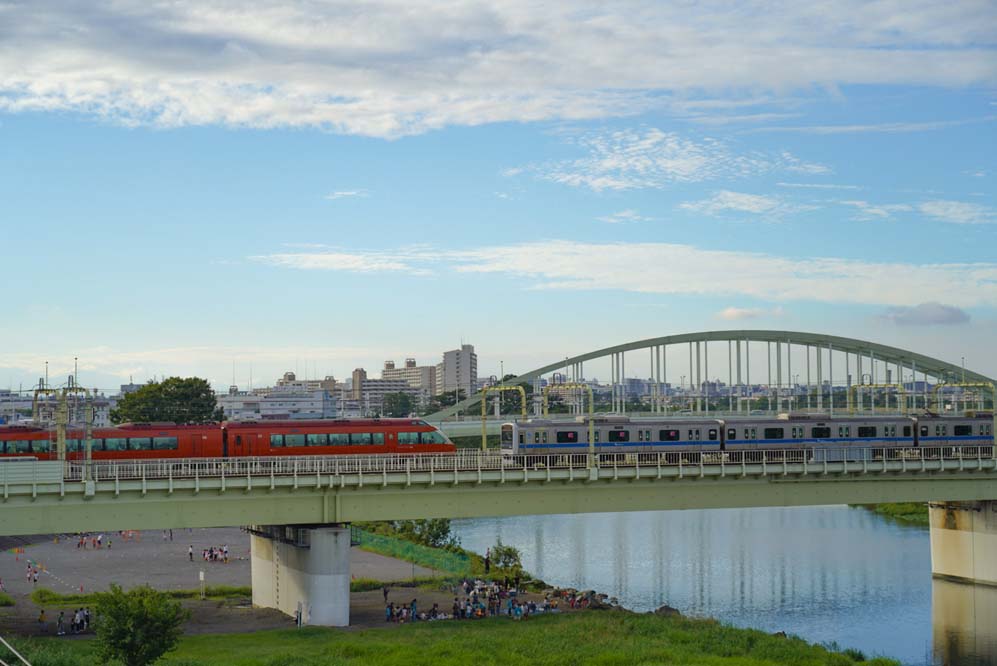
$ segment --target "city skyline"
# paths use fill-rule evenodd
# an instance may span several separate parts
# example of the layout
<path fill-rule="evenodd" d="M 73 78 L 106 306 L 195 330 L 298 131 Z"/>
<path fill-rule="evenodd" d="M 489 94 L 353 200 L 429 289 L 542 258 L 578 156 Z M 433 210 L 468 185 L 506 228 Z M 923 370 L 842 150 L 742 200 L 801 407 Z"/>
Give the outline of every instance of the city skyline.
<path fill-rule="evenodd" d="M 269 383 L 289 369 L 307 377 L 378 369 L 389 359 L 437 363 L 443 350 L 474 342 L 482 376 L 524 371 L 576 354 L 643 338 L 704 330 L 755 328 L 829 333 L 907 348 L 997 377 L 991 334 L 997 324 L 997 204 L 995 190 L 997 130 L 997 7 L 983 2 L 839 2 L 825 7 L 643 3 L 534 8 L 526 4 L 395 7 L 388 3 L 356 12 L 338 5 L 279 3 L 251 11 L 224 3 L 79 5 L 54 1 L 0 6 L 0 200 L 7 288 L 0 334 L 0 386 L 32 385 L 50 364 L 50 376 L 66 376 L 78 356 L 82 383 L 103 388 L 164 375 L 204 375 L 218 389 L 253 376 Z M 635 353 L 632 374 L 646 375 L 647 358 Z M 586 373 L 608 379 L 608 364 Z"/>

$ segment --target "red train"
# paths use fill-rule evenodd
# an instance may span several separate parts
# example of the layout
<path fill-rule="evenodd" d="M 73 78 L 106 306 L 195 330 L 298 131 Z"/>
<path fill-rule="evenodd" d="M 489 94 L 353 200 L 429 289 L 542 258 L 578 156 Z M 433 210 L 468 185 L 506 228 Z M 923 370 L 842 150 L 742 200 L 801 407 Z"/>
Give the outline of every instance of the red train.
<path fill-rule="evenodd" d="M 438 429 L 419 419 L 346 419 L 342 420 L 230 422 L 202 425 L 177 425 L 173 423 L 137 423 L 95 429 L 91 435 L 93 460 L 261 456 L 282 456 L 419 453 L 453 453 L 456 446 Z M 55 429 L 3 424 L 0 428 L 0 457 L 31 457 L 45 460 L 57 458 Z M 82 459 L 85 455 L 84 432 L 77 428 L 67 431 L 67 459 Z"/>

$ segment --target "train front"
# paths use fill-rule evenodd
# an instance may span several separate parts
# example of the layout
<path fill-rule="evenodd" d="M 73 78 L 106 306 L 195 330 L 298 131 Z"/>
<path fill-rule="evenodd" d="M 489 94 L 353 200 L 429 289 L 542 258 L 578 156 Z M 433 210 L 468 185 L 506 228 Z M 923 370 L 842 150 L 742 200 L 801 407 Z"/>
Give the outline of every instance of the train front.
<path fill-rule="evenodd" d="M 500 442 L 501 452 L 504 457 L 510 458 L 516 454 L 518 449 L 518 426 L 514 423 L 506 423 L 501 426 L 501 433 Z"/>

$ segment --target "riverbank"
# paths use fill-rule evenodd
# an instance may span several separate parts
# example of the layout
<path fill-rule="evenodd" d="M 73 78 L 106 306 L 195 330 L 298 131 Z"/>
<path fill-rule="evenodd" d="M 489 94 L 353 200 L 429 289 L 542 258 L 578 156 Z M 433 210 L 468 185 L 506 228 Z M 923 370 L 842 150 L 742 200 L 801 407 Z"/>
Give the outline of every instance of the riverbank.
<path fill-rule="evenodd" d="M 472 621 L 430 622 L 351 632 L 320 628 L 255 632 L 251 634 L 185 636 L 178 649 L 156 664 L 164 666 L 326 666 L 330 664 L 368 665 L 401 664 L 408 666 L 464 666 L 468 664 L 504 666 L 532 666 L 588 664 L 619 665 L 661 663 L 688 665 L 770 666 L 774 664 L 806 664 L 816 666 L 848 666 L 861 662 L 870 666 L 894 666 L 899 662 L 884 658 L 865 659 L 864 655 L 831 651 L 796 638 L 727 626 L 711 620 L 696 620 L 678 616 L 666 617 L 615 610 L 540 616 L 518 621 L 504 617 Z M 64 641 L 49 638 L 18 642 L 33 666 L 97 666 L 92 640 Z"/>
<path fill-rule="evenodd" d="M 885 504 L 863 505 L 856 505 L 880 515 L 892 519 L 900 523 L 925 527 L 929 526 L 929 516 L 927 503 L 883 503 Z"/>

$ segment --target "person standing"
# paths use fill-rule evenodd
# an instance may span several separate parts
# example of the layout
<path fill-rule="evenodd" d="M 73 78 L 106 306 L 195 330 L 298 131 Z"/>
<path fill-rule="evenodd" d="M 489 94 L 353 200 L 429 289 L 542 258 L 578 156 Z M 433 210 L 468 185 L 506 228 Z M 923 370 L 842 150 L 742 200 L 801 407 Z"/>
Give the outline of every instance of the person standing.
<path fill-rule="evenodd" d="M 188 551 L 189 561 L 193 563 L 193 549 L 192 545 L 193 544 L 189 545 Z"/>
<path fill-rule="evenodd" d="M 64 611 L 60 611 L 57 621 L 57 635 L 61 636 L 65 634 L 64 623 L 65 615 Z"/>
<path fill-rule="evenodd" d="M 389 592 L 389 589 L 387 585 L 382 586 L 382 590 L 384 601 L 387 604 Z M 3 588 L 1 587 L 0 587 L 1 590 Z"/>

